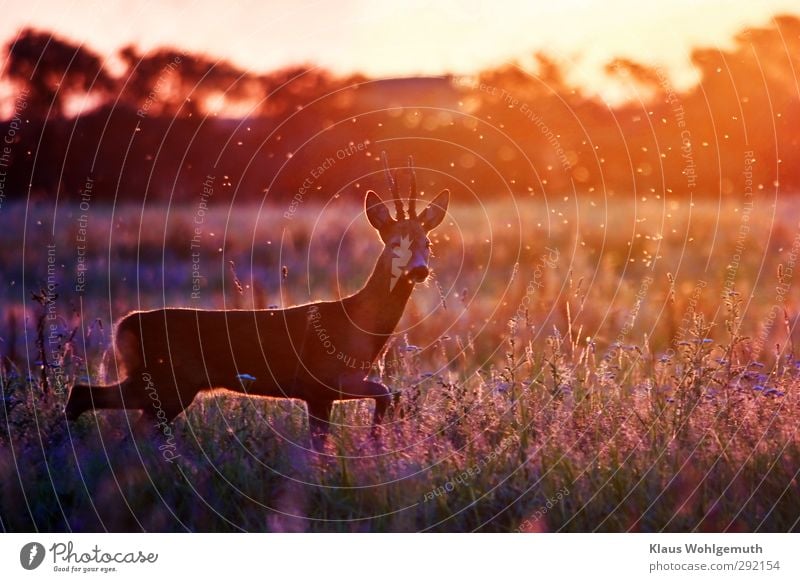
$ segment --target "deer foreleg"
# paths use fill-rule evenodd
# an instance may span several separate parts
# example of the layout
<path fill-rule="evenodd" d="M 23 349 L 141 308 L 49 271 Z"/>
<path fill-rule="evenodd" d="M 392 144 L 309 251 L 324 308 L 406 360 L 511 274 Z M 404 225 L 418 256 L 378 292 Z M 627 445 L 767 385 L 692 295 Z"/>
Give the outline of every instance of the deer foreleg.
<path fill-rule="evenodd" d="M 369 385 L 368 390 L 370 390 L 375 401 L 375 410 L 373 418 L 373 424 L 378 425 L 382 423 L 386 412 L 389 408 L 393 406 L 395 394 L 394 396 L 390 389 L 384 385 L 379 383 L 369 381 L 365 381 L 365 384 Z"/>
<path fill-rule="evenodd" d="M 351 377 L 341 379 L 339 385 L 339 390 L 338 399 L 346 400 L 349 399 L 372 398 L 375 402 L 375 410 L 373 418 L 373 427 L 381 424 L 388 409 L 396 404 L 399 398 L 399 394 L 393 394 L 389 388 L 380 383 L 367 380 L 360 378 Z"/>
<path fill-rule="evenodd" d="M 322 401 L 318 400 L 308 400 L 307 403 L 309 419 L 309 427 L 312 445 L 313 448 L 318 451 L 323 449 L 330 429 L 330 418 L 333 402 L 326 400 Z"/>

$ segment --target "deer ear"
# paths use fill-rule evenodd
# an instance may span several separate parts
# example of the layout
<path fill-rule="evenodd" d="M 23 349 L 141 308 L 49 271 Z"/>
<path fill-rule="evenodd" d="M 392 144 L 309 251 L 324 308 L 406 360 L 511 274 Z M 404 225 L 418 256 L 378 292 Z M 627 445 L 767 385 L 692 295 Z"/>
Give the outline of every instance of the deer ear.
<path fill-rule="evenodd" d="M 428 231 L 434 229 L 442 222 L 445 217 L 449 201 L 450 193 L 448 189 L 443 189 L 434 199 L 419 215 L 419 219 L 423 227 Z"/>
<path fill-rule="evenodd" d="M 365 212 L 370 223 L 376 230 L 380 231 L 393 220 L 391 217 L 389 210 L 380 198 L 373 190 L 367 192 L 365 200 Z"/>

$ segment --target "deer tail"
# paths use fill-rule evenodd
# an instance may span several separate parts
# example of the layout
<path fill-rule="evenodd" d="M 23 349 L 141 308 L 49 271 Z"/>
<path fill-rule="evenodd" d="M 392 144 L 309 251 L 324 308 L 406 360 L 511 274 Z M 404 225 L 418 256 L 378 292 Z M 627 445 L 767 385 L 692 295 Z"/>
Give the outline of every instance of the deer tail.
<path fill-rule="evenodd" d="M 143 366 L 142 343 L 140 339 L 140 334 L 139 317 L 135 314 L 131 314 L 123 319 L 118 326 L 115 337 L 115 349 L 118 357 L 117 362 L 119 377 L 123 378 L 128 377 Z"/>

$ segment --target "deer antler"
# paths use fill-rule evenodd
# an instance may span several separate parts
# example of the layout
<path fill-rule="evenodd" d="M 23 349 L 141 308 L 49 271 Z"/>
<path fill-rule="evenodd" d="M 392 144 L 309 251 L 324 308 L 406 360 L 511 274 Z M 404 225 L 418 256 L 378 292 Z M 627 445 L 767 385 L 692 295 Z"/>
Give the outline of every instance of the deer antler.
<path fill-rule="evenodd" d="M 408 209 L 409 219 L 413 219 L 417 218 L 416 207 L 416 200 L 417 192 L 416 177 L 413 156 L 409 155 L 408 160 L 408 170 L 411 179 L 409 189 Z"/>
<path fill-rule="evenodd" d="M 384 150 L 382 153 L 382 158 L 385 176 L 389 185 L 390 192 L 394 199 L 396 214 L 396 220 L 401 220 L 406 217 L 402 201 L 400 198 L 398 184 L 396 178 L 392 173 L 389 167 L 387 154 Z"/>

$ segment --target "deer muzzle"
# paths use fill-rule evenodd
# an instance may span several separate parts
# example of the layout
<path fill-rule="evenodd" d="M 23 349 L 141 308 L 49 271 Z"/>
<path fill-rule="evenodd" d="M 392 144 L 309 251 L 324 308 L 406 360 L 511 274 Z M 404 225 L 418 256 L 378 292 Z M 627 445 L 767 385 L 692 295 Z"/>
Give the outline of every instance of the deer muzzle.
<path fill-rule="evenodd" d="M 416 283 L 422 282 L 426 280 L 430 272 L 428 267 L 423 265 L 415 266 L 409 269 L 406 274 L 408 278 L 412 281 Z"/>

